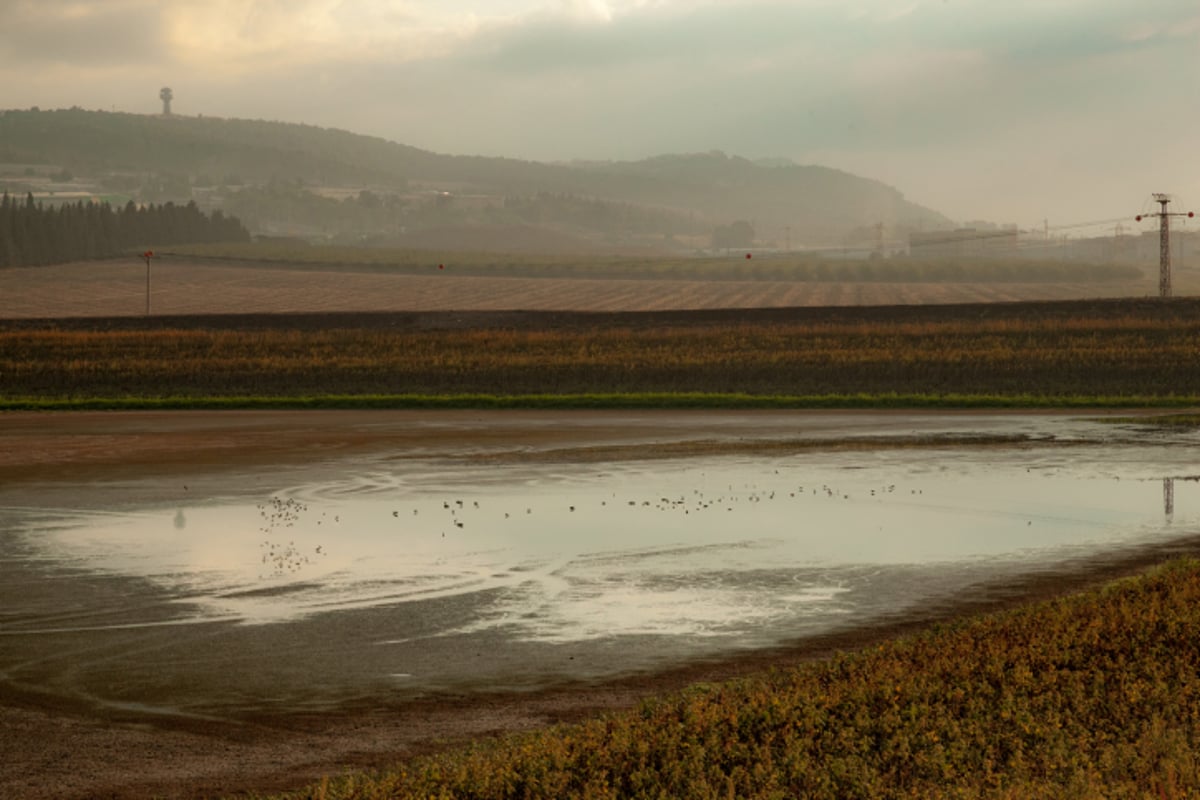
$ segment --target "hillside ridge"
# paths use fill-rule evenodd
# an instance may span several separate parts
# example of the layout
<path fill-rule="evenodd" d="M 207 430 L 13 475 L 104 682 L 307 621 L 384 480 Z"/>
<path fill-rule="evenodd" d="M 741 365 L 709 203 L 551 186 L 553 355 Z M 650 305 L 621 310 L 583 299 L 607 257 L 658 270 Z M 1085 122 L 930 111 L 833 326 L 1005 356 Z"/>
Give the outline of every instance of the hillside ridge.
<path fill-rule="evenodd" d="M 715 228 L 743 220 L 754 232 L 751 242 L 729 240 L 726 245 L 784 248 L 872 241 L 872 228 L 882 222 L 897 238 L 909 230 L 952 227 L 944 215 L 907 201 L 901 191 L 882 182 L 822 166 L 793 164 L 776 160 L 761 163 L 719 152 L 663 155 L 637 161 L 547 163 L 506 158 L 438 154 L 378 137 L 304 124 L 256 120 L 131 114 L 77 109 L 0 111 L 0 189 L 16 194 L 36 189 L 48 178 L 89 178 L 97 193 L 148 201 L 196 199 L 244 219 L 257 233 L 398 238 L 437 227 L 532 225 L 599 245 L 659 243 L 668 249 L 712 244 Z"/>

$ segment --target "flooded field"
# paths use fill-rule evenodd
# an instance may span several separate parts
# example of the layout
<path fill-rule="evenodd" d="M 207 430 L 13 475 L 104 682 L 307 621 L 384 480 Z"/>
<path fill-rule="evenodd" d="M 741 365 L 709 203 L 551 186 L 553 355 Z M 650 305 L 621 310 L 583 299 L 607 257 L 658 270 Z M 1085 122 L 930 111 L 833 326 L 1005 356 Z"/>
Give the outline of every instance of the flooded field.
<path fill-rule="evenodd" d="M 412 440 L 270 465 L 128 470 L 16 482 L 0 489 L 0 679 L 16 689 L 113 708 L 163 714 L 232 717 L 256 712 L 324 709 L 366 698 L 531 688 L 658 669 L 886 619 L 915 607 L 964 598 L 1023 576 L 1193 537 L 1200 531 L 1200 469 L 1195 460 L 1196 435 L 1055 416 L 776 414 L 633 415 L 434 415 L 385 418 Z M 691 444 L 678 457 L 657 457 L 656 448 Z"/>

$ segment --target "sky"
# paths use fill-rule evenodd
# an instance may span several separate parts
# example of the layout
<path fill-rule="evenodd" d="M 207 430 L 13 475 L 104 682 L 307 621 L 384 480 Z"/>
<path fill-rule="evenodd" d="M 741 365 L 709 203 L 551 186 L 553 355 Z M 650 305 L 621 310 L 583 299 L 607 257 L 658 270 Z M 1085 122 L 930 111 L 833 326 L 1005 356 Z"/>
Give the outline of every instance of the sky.
<path fill-rule="evenodd" d="M 543 160 L 635 160 L 663 154 L 713 151 L 833 167 L 893 185 L 908 198 L 961 221 L 980 219 L 1080 231 L 1153 209 L 1152 192 L 1174 194 L 1173 210 L 1200 210 L 1200 2 L 1191 0 L 503 0 L 0 0 L 0 108 L 81 108 L 158 114 L 160 87 L 172 87 L 176 114 L 275 120 L 347 129 L 442 153 Z"/>

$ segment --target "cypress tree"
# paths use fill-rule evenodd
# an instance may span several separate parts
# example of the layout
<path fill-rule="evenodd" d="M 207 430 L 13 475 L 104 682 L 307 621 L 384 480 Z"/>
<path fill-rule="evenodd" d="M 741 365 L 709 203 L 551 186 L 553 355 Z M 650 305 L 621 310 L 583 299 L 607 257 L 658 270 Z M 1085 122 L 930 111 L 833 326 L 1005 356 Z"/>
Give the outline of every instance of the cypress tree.
<path fill-rule="evenodd" d="M 249 233 L 237 218 L 215 211 L 210 216 L 203 213 L 193 201 L 181 207 L 171 202 L 140 207 L 130 200 L 118 213 L 108 204 L 79 201 L 48 207 L 36 202 L 30 192 L 22 204 L 5 193 L 0 199 L 0 267 L 50 264 L 112 256 L 131 249 L 216 241 L 249 241 Z"/>

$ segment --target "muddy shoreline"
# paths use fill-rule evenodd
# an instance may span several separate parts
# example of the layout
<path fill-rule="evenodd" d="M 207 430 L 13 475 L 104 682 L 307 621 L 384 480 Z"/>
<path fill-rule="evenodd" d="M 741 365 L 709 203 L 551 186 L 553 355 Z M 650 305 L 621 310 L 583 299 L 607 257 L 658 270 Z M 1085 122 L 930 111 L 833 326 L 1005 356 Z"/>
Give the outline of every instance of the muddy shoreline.
<path fill-rule="evenodd" d="M 984 587 L 972 598 L 911 611 L 893 619 L 807 639 L 791 646 L 591 684 L 579 684 L 519 693 L 428 696 L 396 705 L 368 699 L 333 712 L 258 716 L 233 723 L 150 717 L 93 709 L 0 686 L 0 755 L 8 767 L 0 781 L 0 795 L 28 798 L 208 798 L 293 789 L 351 770 L 384 768 L 399 761 L 468 740 L 582 720 L 595 715 L 636 707 L 641 700 L 700 682 L 720 681 L 774 669 L 782 669 L 917 632 L 934 624 L 1064 595 L 1134 573 L 1178 555 L 1200 555 L 1200 536 L 1183 545 L 1135 553 L 1122 560 L 1080 564 L 1056 574 Z"/>
<path fill-rule="evenodd" d="M 1098 559 L 1080 559 L 1051 574 L 978 586 L 971 596 L 924 606 L 885 620 L 803 640 L 785 646 L 592 683 L 575 683 L 527 692 L 428 695 L 398 703 L 367 696 L 332 711 L 260 714 L 218 721 L 149 715 L 43 694 L 0 678 L 0 760 L 8 766 L 0 777 L 0 795 L 22 797 L 198 798 L 297 788 L 326 774 L 379 767 L 462 740 L 581 719 L 598 713 L 635 706 L 642 698 L 702 681 L 713 681 L 796 664 L 919 630 L 933 623 L 1058 595 L 1136 572 L 1173 556 L 1200 553 L 1200 537 L 1194 536 Z M 410 424 L 422 411 L 399 416 L 375 412 L 238 412 L 110 413 L 88 414 L 14 414 L 0 416 L 0 483 L 9 502 L 22 495 L 53 501 L 55 481 L 151 470 L 216 480 L 229 463 L 285 466 L 307 458 L 334 457 L 383 447 L 405 449 L 431 443 L 477 454 L 513 448 L 512 434 L 482 422 L 470 434 Z M 537 424 L 546 414 L 505 415 L 522 430 L 519 446 L 532 451 L 594 446 L 630 447 L 664 439 L 661 416 L 592 414 L 587 425 L 570 427 Z M 794 434 L 798 414 L 750 414 L 749 430 L 765 439 Z M 667 438 L 684 441 L 712 431 L 712 414 L 678 416 Z M 823 415 L 841 425 L 855 416 L 842 413 Z M 894 416 L 912 428 L 921 419 L 907 414 Z M 439 412 L 470 421 L 473 412 Z M 823 417 L 805 411 L 805 421 Z"/>

